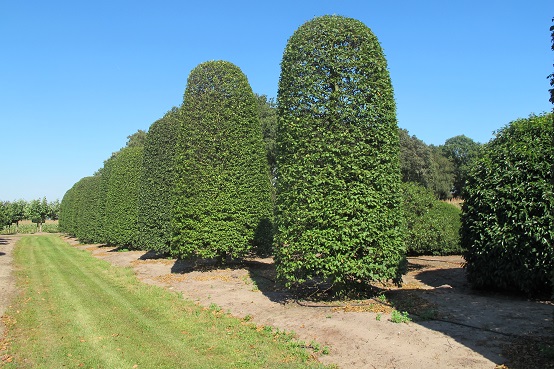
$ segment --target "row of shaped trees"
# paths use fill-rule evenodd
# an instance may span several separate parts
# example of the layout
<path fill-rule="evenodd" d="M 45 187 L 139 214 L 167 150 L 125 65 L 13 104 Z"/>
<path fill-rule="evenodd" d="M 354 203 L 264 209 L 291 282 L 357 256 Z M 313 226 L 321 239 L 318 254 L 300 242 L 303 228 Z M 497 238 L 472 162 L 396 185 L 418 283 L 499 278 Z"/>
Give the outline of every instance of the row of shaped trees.
<path fill-rule="evenodd" d="M 280 279 L 291 285 L 314 279 L 324 280 L 338 286 L 374 280 L 400 279 L 404 257 L 403 226 L 398 134 L 394 98 L 386 61 L 376 37 L 366 26 L 357 20 L 335 16 L 324 16 L 306 23 L 294 33 L 284 53 L 278 95 L 278 118 L 275 141 L 275 168 L 270 169 L 270 158 L 263 141 L 259 104 L 244 75 L 237 66 L 225 61 L 206 62 L 196 67 L 189 76 L 182 106 L 172 110 L 151 126 L 142 146 L 125 148 L 112 156 L 95 176 L 83 178 L 66 193 L 62 201 L 60 228 L 82 240 L 167 252 L 179 257 L 225 258 L 245 256 L 253 252 L 275 254 Z"/>
<path fill-rule="evenodd" d="M 147 134 L 130 140 L 127 146 L 113 155 L 96 175 L 81 179 L 65 195 L 62 201 L 61 229 L 85 242 L 95 242 L 132 248 L 149 249 L 185 258 L 219 258 L 222 262 L 228 257 L 243 257 L 254 251 L 269 252 L 272 242 L 272 209 L 273 193 L 258 112 L 258 102 L 245 76 L 237 66 L 225 61 L 213 61 L 199 64 L 189 76 L 182 106 L 171 110 L 161 119 L 153 123 Z"/>
<path fill-rule="evenodd" d="M 220 262 L 253 254 L 274 254 L 279 279 L 290 287 L 307 281 L 328 282 L 338 291 L 366 285 L 369 281 L 400 280 L 405 267 L 405 254 L 465 252 L 469 280 L 477 287 L 499 286 L 532 293 L 552 286 L 548 277 L 552 270 L 552 236 L 551 133 L 544 123 L 533 134 L 510 134 L 515 128 L 502 129 L 494 140 L 482 146 L 463 136 L 455 136 L 440 147 L 429 147 L 397 127 L 394 97 L 387 64 L 377 38 L 362 22 L 338 16 L 321 16 L 304 24 L 291 36 L 284 52 L 276 104 L 254 95 L 244 73 L 227 61 L 213 61 L 200 64 L 189 75 L 182 105 L 169 111 L 146 132 L 131 136 L 127 146 L 110 157 L 95 175 L 81 179 L 65 195 L 61 203 L 60 228 L 84 241 L 151 250 L 183 258 L 217 258 Z M 462 221 L 458 208 L 436 201 L 453 194 L 463 194 L 466 199 Z M 552 114 L 509 126 L 528 128 L 538 122 L 551 122 Z M 527 150 L 510 174 L 499 174 L 512 165 L 511 155 Z M 527 276 L 528 284 L 515 283 Z M 522 193 L 533 192 L 532 199 Z"/>

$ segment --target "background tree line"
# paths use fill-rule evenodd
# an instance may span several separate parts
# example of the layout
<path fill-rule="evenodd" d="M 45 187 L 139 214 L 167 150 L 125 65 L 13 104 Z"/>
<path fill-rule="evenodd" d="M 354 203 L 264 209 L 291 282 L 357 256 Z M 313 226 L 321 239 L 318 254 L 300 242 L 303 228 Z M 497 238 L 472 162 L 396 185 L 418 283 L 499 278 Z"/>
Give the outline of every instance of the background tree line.
<path fill-rule="evenodd" d="M 58 199 L 49 202 L 44 196 L 42 199 L 36 199 L 29 201 L 21 199 L 13 201 L 0 201 L 0 229 L 8 228 L 8 232 L 17 232 L 19 227 L 19 223 L 24 220 L 30 220 L 34 223 L 36 223 L 38 231 L 42 232 L 42 226 L 47 220 L 57 220 L 58 218 L 60 207 L 60 203 Z M 12 225 L 14 226 L 12 230 Z"/>

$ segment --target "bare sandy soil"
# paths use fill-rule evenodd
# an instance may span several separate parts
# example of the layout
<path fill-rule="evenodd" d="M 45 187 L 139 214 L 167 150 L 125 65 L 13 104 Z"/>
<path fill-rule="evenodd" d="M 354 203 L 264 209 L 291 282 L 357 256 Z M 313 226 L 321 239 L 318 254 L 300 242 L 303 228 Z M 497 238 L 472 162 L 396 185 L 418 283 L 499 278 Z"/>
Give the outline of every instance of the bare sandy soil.
<path fill-rule="evenodd" d="M 0 238 L 0 318 L 3 317 L 6 310 L 16 290 L 15 279 L 13 273 L 12 253 L 15 243 L 21 237 L 17 235 L 11 235 L 7 236 L 3 235 Z M 0 341 L 4 336 L 5 328 L 1 318 L 0 321 Z"/>
<path fill-rule="evenodd" d="M 183 293 L 183 297 L 204 306 L 217 305 L 234 316 L 251 318 L 254 323 L 295 332 L 299 339 L 309 343 L 313 341 L 329 350 L 329 355 L 319 355 L 319 361 L 328 364 L 336 364 L 341 368 L 408 368 L 412 369 L 457 368 L 488 369 L 505 368 L 506 358 L 502 356 L 502 350 L 516 338 L 527 337 L 553 337 L 552 302 L 528 300 L 520 297 L 471 291 L 467 285 L 460 256 L 409 258 L 409 272 L 404 278 L 403 287 L 383 286 L 383 294 L 388 298 L 335 302 L 298 300 L 274 283 L 275 273 L 272 259 L 254 259 L 222 269 L 208 264 L 194 265 L 179 260 L 163 258 L 141 251 L 118 252 L 114 249 L 97 245 L 79 245 L 73 241 L 74 245 L 116 265 L 133 268 L 141 281 Z M 413 321 L 408 323 L 395 323 L 391 322 L 391 303 L 401 310 L 410 312 Z"/>
<path fill-rule="evenodd" d="M 403 288 L 380 286 L 385 297 L 352 301 L 332 302 L 297 299 L 275 283 L 275 273 L 272 259 L 254 259 L 222 269 L 209 264 L 195 265 L 178 260 L 164 258 L 142 251 L 118 252 L 114 249 L 100 245 L 80 245 L 75 240 L 66 238 L 69 243 L 115 265 L 133 268 L 138 278 L 144 282 L 182 293 L 183 297 L 207 307 L 214 304 L 237 317 L 248 317 L 255 323 L 295 332 L 300 340 L 329 348 L 329 355 L 318 354 L 319 361 L 328 364 L 336 364 L 341 368 L 429 369 L 440 368 L 472 368 L 479 369 L 508 368 L 502 353 L 514 340 L 547 339 L 551 341 L 554 337 L 552 317 L 553 306 L 551 302 L 528 300 L 521 297 L 472 291 L 467 285 L 461 264 L 463 260 L 459 256 L 409 258 L 409 272 L 404 278 Z M 0 316 L 4 312 L 15 290 L 11 266 L 11 254 L 16 236 L 0 236 Z M 406 323 L 392 323 L 390 303 L 400 310 L 410 312 L 413 321 Z M 510 369 L 527 368 L 509 365 Z"/>

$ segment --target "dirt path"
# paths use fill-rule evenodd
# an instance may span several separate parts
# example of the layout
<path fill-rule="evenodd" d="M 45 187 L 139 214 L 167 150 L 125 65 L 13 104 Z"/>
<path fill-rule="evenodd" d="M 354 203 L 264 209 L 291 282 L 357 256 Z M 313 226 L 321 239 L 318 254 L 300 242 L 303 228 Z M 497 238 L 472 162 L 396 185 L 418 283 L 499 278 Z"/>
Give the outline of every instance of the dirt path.
<path fill-rule="evenodd" d="M 320 356 L 321 362 L 338 364 L 342 368 L 404 368 L 419 369 L 452 368 L 492 369 L 507 361 L 502 356 L 502 348 L 515 336 L 552 337 L 552 303 L 529 301 L 521 298 L 481 294 L 471 291 L 466 284 L 460 257 L 430 257 L 410 258 L 410 269 L 402 289 L 388 288 L 384 290 L 386 297 L 402 309 L 426 319 L 413 315 L 414 321 L 408 324 L 390 322 L 390 307 L 377 299 L 352 302 L 348 304 L 298 301 L 275 285 L 272 259 L 257 259 L 226 269 L 215 269 L 207 265 L 196 267 L 178 260 L 157 258 L 152 254 L 138 251 L 116 252 L 110 248 L 93 245 L 75 245 L 115 265 L 132 267 L 141 281 L 180 292 L 187 298 L 207 307 L 214 304 L 238 317 L 249 317 L 256 323 L 296 332 L 299 339 L 328 347 L 331 353 Z"/>
<path fill-rule="evenodd" d="M 21 236 L 3 235 L 0 238 L 0 340 L 4 335 L 4 325 L 1 318 L 8 307 L 11 300 L 15 292 L 15 278 L 13 274 L 13 270 L 12 253 L 16 242 Z"/>

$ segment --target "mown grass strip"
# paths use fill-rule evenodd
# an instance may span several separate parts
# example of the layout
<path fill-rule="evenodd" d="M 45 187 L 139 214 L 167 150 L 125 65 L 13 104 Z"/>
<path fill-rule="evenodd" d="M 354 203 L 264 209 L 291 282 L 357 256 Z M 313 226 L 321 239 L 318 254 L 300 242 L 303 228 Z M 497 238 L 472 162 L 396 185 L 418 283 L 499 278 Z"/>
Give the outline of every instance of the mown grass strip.
<path fill-rule="evenodd" d="M 18 243 L 14 252 L 18 285 L 21 293 L 8 312 L 8 350 L 4 357 L 10 358 L 2 363 L 8 368 L 48 368 L 71 367 L 100 368 L 313 368 L 322 367 L 288 335 L 267 329 L 262 330 L 251 324 L 229 316 L 216 309 L 205 309 L 160 288 L 139 283 L 131 269 L 115 267 L 106 262 L 93 258 L 86 252 L 73 248 L 55 235 L 24 236 Z"/>

